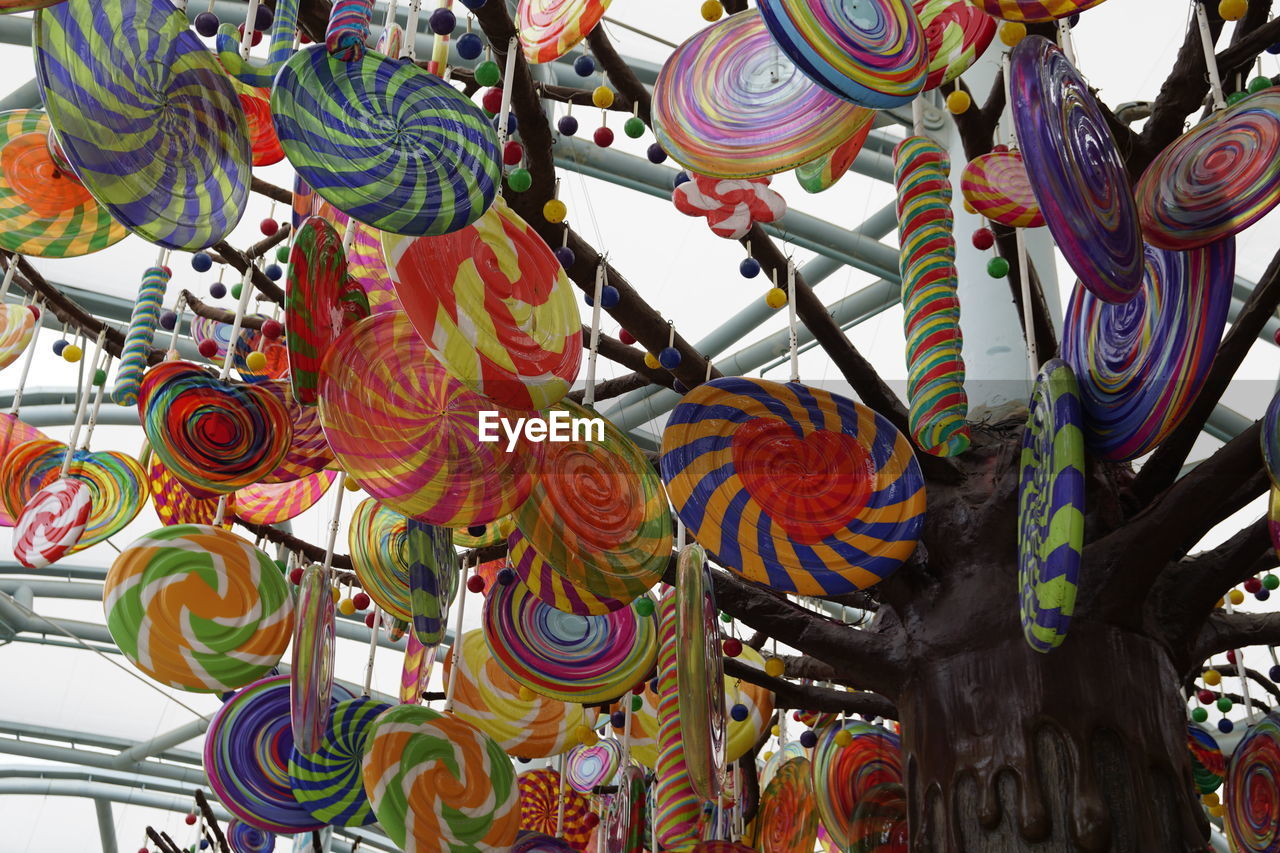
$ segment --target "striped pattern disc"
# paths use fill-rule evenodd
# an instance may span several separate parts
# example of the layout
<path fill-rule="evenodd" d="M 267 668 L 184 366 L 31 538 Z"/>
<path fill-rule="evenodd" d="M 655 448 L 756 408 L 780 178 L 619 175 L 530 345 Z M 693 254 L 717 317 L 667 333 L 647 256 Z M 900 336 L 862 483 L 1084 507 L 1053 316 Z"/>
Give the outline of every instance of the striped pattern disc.
<path fill-rule="evenodd" d="M 779 591 L 807 595 L 835 595 L 870 586 L 891 574 L 914 550 L 924 521 L 925 493 L 923 477 L 907 439 L 884 418 L 857 402 L 807 386 L 728 376 L 702 385 L 686 395 L 671 415 L 663 436 L 662 475 L 676 510 L 692 535 L 720 564 Z"/>
<path fill-rule="evenodd" d="M 290 782 L 295 798 L 317 821 L 337 826 L 367 826 L 376 820 L 364 790 L 361 773 L 361 764 L 365 747 L 375 719 L 392 706 L 366 696 L 340 702 L 333 706 L 318 747 L 314 752 L 303 752 L 295 746 L 289 761 Z"/>
<path fill-rule="evenodd" d="M 65 0 L 0 0 L 0 14 L 12 14 L 45 8 L 62 2 Z"/>
<path fill-rule="evenodd" d="M 172 249 L 201 250 L 228 235 L 242 217 L 248 201 L 252 152 L 246 117 L 230 81 L 215 57 L 189 27 L 186 15 L 167 0 L 131 0 L 125 4 L 74 0 L 38 12 L 32 32 L 36 69 L 48 113 L 66 155 L 84 185 L 116 220 L 148 241 Z"/>
<path fill-rule="evenodd" d="M 568 52 L 588 35 L 605 15 L 611 0 L 519 0 L 517 26 L 525 58 L 532 63 L 544 63 L 554 61 Z"/>
<path fill-rule="evenodd" d="M 148 483 L 153 507 L 162 525 L 212 525 L 217 515 L 218 497 L 206 498 L 194 496 L 174 477 L 153 453 L 148 463 Z M 223 527 L 230 530 L 235 516 L 235 493 L 229 495 L 224 517 Z"/>
<path fill-rule="evenodd" d="M 280 71 L 270 99 L 277 132 L 288 159 L 305 181 L 323 198 L 358 220 L 381 230 L 413 236 L 446 234 L 477 220 L 494 201 L 501 172 L 496 133 L 479 107 L 452 86 L 416 66 L 369 52 L 358 62 L 344 62 L 331 58 L 323 44 L 300 50 Z"/>
<path fill-rule="evenodd" d="M 680 704 L 677 664 L 676 602 L 674 589 L 667 587 L 658 604 L 659 634 L 660 649 L 657 658 L 658 700 L 657 709 L 657 734 L 658 754 L 654 787 L 653 824 L 658 844 L 664 849 L 679 851 L 688 850 L 701 837 L 702 801 L 694 786 L 687 758 Z"/>
<path fill-rule="evenodd" d="M 349 551 L 356 574 L 366 592 L 380 608 L 396 619 L 407 621 L 411 618 L 408 576 L 407 521 L 406 517 L 382 505 L 375 498 L 367 498 L 357 506 L 348 527 Z"/>
<path fill-rule="evenodd" d="M 908 817 L 906 792 L 901 783 L 889 782 L 872 787 L 858 801 L 853 814 L 851 823 L 849 853 L 908 853 Z"/>
<path fill-rule="evenodd" d="M 1030 403 L 1021 456 L 1018 535 L 1021 620 L 1027 641 L 1035 651 L 1048 652 L 1064 641 L 1074 609 L 1084 539 L 1085 459 L 1079 389 L 1072 369 L 1061 359 L 1051 359 L 1041 369 Z"/>
<path fill-rule="evenodd" d="M 316 751 L 328 719 L 332 695 L 335 652 L 335 604 L 330 573 L 318 564 L 311 564 L 303 569 L 298 585 L 290 676 L 290 700 L 291 730 L 295 746 L 306 752 Z"/>
<path fill-rule="evenodd" d="M 522 773 L 517 778 L 519 793 L 520 831 L 556 836 L 558 824 L 560 828 L 559 836 L 567 843 L 563 850 L 585 850 L 592 834 L 592 827 L 587 825 L 587 816 L 592 813 L 590 800 L 561 781 L 560 773 L 550 766 Z"/>
<path fill-rule="evenodd" d="M 653 587 L 669 563 L 672 540 L 672 525 L 666 493 L 650 462 L 626 435 L 595 413 L 566 399 L 550 411 L 552 429 L 557 416 L 568 414 L 570 424 L 581 424 L 595 418 L 603 427 L 603 441 L 592 429 L 578 435 L 580 440 L 546 442 L 531 496 L 515 513 L 517 527 L 546 561 L 575 585 L 599 596 L 629 602 Z"/>
<path fill-rule="evenodd" d="M 801 756 L 791 759 L 780 766 L 761 795 L 757 818 L 758 834 L 757 847 L 761 853 L 810 853 L 815 847 L 818 830 L 818 813 L 809 761 Z"/>
<path fill-rule="evenodd" d="M 990 15 L 1004 20 L 1033 23 L 1050 21 L 1067 17 L 1100 4 L 1104 0 L 971 0 Z"/>
<path fill-rule="evenodd" d="M 286 380 L 275 380 L 261 383 L 259 387 L 269 392 L 279 400 L 286 409 L 292 430 L 292 438 L 283 460 L 273 472 L 262 479 L 262 483 L 276 483 L 297 480 L 314 474 L 325 468 L 335 468 L 336 464 L 333 453 L 326 440 L 316 407 L 300 405 L 292 396 L 290 383 Z"/>
<path fill-rule="evenodd" d="M 547 604 L 561 611 L 586 615 L 600 615 L 626 607 L 627 602 L 611 598 L 598 596 L 582 587 L 577 586 L 543 559 L 519 530 L 514 530 L 508 539 L 508 562 L 517 575 L 535 596 Z"/>
<path fill-rule="evenodd" d="M 426 646 L 436 645 L 443 641 L 448 610 L 456 594 L 459 583 L 459 560 L 453 546 L 453 530 L 407 518 L 406 541 L 411 618 L 412 628 L 419 641 Z"/>
<path fill-rule="evenodd" d="M 35 110 L 15 110 L 0 114 L 0 248 L 35 257 L 70 257 L 90 254 L 120 241 L 128 232 L 94 198 L 74 174 L 60 169 L 51 156 L 48 142 L 50 126 L 46 114 Z"/>
<path fill-rule="evenodd" d="M 337 472 L 324 470 L 300 479 L 282 483 L 259 483 L 241 489 L 236 492 L 235 514 L 241 519 L 255 524 L 268 525 L 284 522 L 297 517 L 315 505 L 324 495 L 337 477 Z"/>
<path fill-rule="evenodd" d="M 694 542 L 681 550 L 677 563 L 677 582 L 675 590 L 676 677 L 680 729 L 686 762 L 693 787 L 703 800 L 714 800 L 720 794 L 725 782 L 726 710 L 721 635 L 712 579 L 703 548 Z"/>
<path fill-rule="evenodd" d="M 1045 221 L 1030 182 L 1021 153 L 1016 150 L 1002 152 L 993 152 L 976 157 L 965 166 L 961 176 L 960 185 L 963 196 L 977 213 L 995 222 L 1012 227 L 1042 227 Z"/>
<path fill-rule="evenodd" d="M 10 453 L 26 442 L 38 439 L 52 441 L 38 429 L 23 422 L 15 415 L 8 413 L 0 413 L 0 482 L 6 483 L 10 482 L 4 473 Z M 15 516 L 11 514 L 6 504 L 7 498 L 2 497 L 9 489 L 0 486 L 0 527 L 13 527 Z"/>

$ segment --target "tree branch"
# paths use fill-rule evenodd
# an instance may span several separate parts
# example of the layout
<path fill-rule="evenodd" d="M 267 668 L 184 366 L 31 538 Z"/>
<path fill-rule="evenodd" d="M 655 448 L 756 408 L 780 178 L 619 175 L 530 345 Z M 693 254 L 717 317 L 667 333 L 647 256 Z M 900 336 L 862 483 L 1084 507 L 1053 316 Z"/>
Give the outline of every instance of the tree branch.
<path fill-rule="evenodd" d="M 1191 657 L 1192 667 L 1213 656 L 1231 650 L 1240 650 L 1251 646 L 1280 644 L 1280 612 L 1259 613 L 1238 611 L 1228 614 L 1217 608 L 1209 616 L 1192 646 Z"/>
<path fill-rule="evenodd" d="M 843 691 L 795 683 L 781 678 L 774 678 L 740 660 L 733 658 L 724 658 L 724 667 L 726 675 L 769 689 L 774 695 L 774 705 L 780 709 L 795 709 L 818 712 L 860 714 L 897 719 L 897 709 L 891 701 L 877 693 Z"/>

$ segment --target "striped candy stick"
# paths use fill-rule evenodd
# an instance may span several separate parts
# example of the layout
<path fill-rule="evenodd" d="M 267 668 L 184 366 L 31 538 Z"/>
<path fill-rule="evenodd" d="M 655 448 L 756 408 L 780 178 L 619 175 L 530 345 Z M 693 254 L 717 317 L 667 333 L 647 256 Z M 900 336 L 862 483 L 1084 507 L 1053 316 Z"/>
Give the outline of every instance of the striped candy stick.
<path fill-rule="evenodd" d="M 693 788 L 684 754 L 683 735 L 679 717 L 679 688 L 676 671 L 676 614 L 674 590 L 669 590 L 659 600 L 659 651 L 657 665 L 659 684 L 659 698 L 657 711 L 659 752 L 657 763 L 654 824 L 658 844 L 665 850 L 680 853 L 691 850 L 700 839 L 702 805 Z"/>
<path fill-rule="evenodd" d="M 242 50 L 243 46 L 237 26 L 225 22 L 219 29 L 216 40 L 216 50 L 221 63 L 229 74 L 245 84 L 271 90 L 278 71 L 294 53 L 294 43 L 298 22 L 298 0 L 278 0 L 270 31 L 270 46 L 267 61 L 250 61 L 247 49 Z M 246 29 L 251 27 L 257 3 L 252 3 Z"/>
<path fill-rule="evenodd" d="M 334 0 L 327 28 L 325 41 L 328 54 L 339 61 L 348 62 L 357 62 L 363 58 L 370 29 L 370 21 L 374 0 Z"/>
<path fill-rule="evenodd" d="M 144 274 L 122 349 L 113 398 L 120 406 L 137 406 L 142 376 L 146 368 L 155 331 L 158 325 L 161 306 L 172 273 L 168 267 L 151 267 Z"/>

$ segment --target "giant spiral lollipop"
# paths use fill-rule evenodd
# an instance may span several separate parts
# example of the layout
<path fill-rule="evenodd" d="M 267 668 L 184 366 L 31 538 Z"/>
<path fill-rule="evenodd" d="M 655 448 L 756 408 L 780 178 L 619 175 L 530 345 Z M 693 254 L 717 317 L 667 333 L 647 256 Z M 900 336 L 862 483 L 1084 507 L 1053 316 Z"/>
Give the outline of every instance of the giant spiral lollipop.
<path fill-rule="evenodd" d="M 1241 853 L 1272 853 L 1280 844 L 1280 716 L 1273 712 L 1251 726 L 1232 754 L 1228 767 L 1223 799 L 1226 806 L 1224 825 L 1233 848 Z"/>
<path fill-rule="evenodd" d="M 996 33 L 996 22 L 987 14 L 966 0 L 913 0 L 912 4 L 924 32 L 929 63 L 923 91 L 928 91 L 957 78 L 983 55 Z"/>
<path fill-rule="evenodd" d="M 172 475 L 159 459 L 152 454 L 147 464 L 147 479 L 153 507 L 162 525 L 213 525 L 217 514 L 219 501 L 217 497 L 199 498 L 192 495 L 183 484 Z M 233 522 L 235 505 L 235 493 L 227 495 L 227 505 L 225 509 L 223 526 L 229 529 Z"/>
<path fill-rule="evenodd" d="M 878 727 L 848 720 L 839 725 L 827 727 L 821 734 L 812 754 L 813 788 L 822 822 L 841 850 L 846 849 L 851 841 L 851 824 L 856 804 L 866 792 L 878 785 L 889 782 L 902 783 L 900 744 L 898 736 Z M 842 729 L 852 733 L 852 741 L 841 747 L 835 737 Z"/>
<path fill-rule="evenodd" d="M 299 0 L 276 0 L 269 35 L 271 40 L 266 61 L 248 59 L 242 52 L 240 28 L 231 23 L 223 23 L 217 32 L 216 47 L 219 60 L 230 75 L 245 84 L 264 89 L 272 89 L 278 73 L 293 53 L 298 22 Z"/>
<path fill-rule="evenodd" d="M 459 561 L 453 545 L 453 533 L 452 529 L 426 524 L 415 519 L 408 519 L 406 529 L 406 545 L 408 560 L 408 575 L 412 629 L 420 642 L 427 646 L 439 644 L 444 638 L 448 608 L 457 590 L 459 579 Z"/>
<path fill-rule="evenodd" d="M 612 0 L 520 0 L 517 9 L 518 30 L 525 59 L 532 63 L 544 63 L 554 61 L 568 52 L 586 37 L 602 19 Z"/>
<path fill-rule="evenodd" d="M 271 853 L 275 850 L 275 833 L 259 829 L 236 818 L 232 818 L 226 825 L 226 837 L 232 853 Z"/>
<path fill-rule="evenodd" d="M 305 567 L 299 580 L 290 677 L 290 693 L 291 731 L 295 747 L 305 752 L 314 752 L 318 747 L 327 723 L 332 693 L 335 650 L 335 607 L 328 572 L 318 565 Z"/>
<path fill-rule="evenodd" d="M 72 478 L 61 478 L 39 489 L 17 514 L 12 537 L 12 549 L 17 562 L 29 568 L 42 568 L 56 562 L 76 546 L 82 538 L 91 508 L 91 501 L 88 488 L 83 482 Z"/>
<path fill-rule="evenodd" d="M 508 537 L 508 560 L 511 567 L 533 594 L 547 604 L 559 610 L 571 613 L 599 615 L 626 607 L 628 603 L 617 599 L 597 595 L 571 581 L 550 565 L 534 548 L 519 530 L 513 530 Z M 567 573 L 579 577 L 586 570 L 579 567 L 570 567 Z"/>
<path fill-rule="evenodd" d="M 295 481 L 315 474 L 326 468 L 336 468 L 334 455 L 326 439 L 316 406 L 303 406 L 293 398 L 288 380 L 272 380 L 257 385 L 278 399 L 287 411 L 291 430 L 291 439 L 283 459 L 272 472 L 262 479 L 262 483 L 279 483 Z"/>
<path fill-rule="evenodd" d="M 624 768 L 620 774 L 617 789 L 610 802 L 601 826 L 600 834 L 605 853 L 642 853 L 646 848 L 646 789 L 644 772 L 633 765 Z"/>
<path fill-rule="evenodd" d="M 901 783 L 889 782 L 870 788 L 859 798 L 852 817 L 849 853 L 908 853 L 908 813 L 906 792 Z"/>
<path fill-rule="evenodd" d="M 815 789 L 810 770 L 810 763 L 805 757 L 791 758 L 780 766 L 762 794 L 757 819 L 759 830 L 758 846 L 761 853 L 808 853 L 814 849 L 818 830 L 818 812 L 815 806 Z"/>
<path fill-rule="evenodd" d="M 1188 722 L 1187 727 L 1189 752 L 1191 756 L 1192 772 L 1197 791 L 1202 795 L 1213 793 L 1221 786 L 1226 775 L 1226 760 L 1219 745 L 1210 732 L 1196 723 Z"/>
<path fill-rule="evenodd" d="M 8 413 L 0 413 L 0 497 L 9 494 L 11 480 L 4 473 L 11 452 L 27 442 L 37 440 L 51 441 L 40 430 L 27 424 L 15 415 Z M 14 523 L 14 515 L 7 508 L 8 497 L 3 497 L 0 501 L 0 527 L 12 527 Z"/>
<path fill-rule="evenodd" d="M 702 817 L 702 802 L 694 785 L 685 751 L 677 665 L 677 607 L 674 590 L 669 590 L 658 600 L 660 651 L 657 662 L 658 694 L 657 719 L 657 737 L 658 755 L 655 769 L 653 823 L 657 841 L 664 848 L 679 851 L 687 850 L 699 840 Z"/>
<path fill-rule="evenodd" d="M 542 768 L 522 773 L 517 779 L 519 791 L 520 830 L 563 837 L 573 849 L 584 850 L 592 829 L 586 825 L 587 815 L 591 813 L 589 799 L 566 785 L 562 788 L 559 772 L 551 768 Z M 559 820 L 563 807 L 563 821 Z"/>
<path fill-rule="evenodd" d="M 713 800 L 721 793 L 726 767 L 725 760 L 726 714 L 720 628 L 712 580 L 702 547 L 692 543 L 681 550 L 677 563 L 677 580 L 675 596 L 676 670 L 679 716 L 685 759 L 693 788 L 703 800 Z"/>
<path fill-rule="evenodd" d="M 971 0 L 992 16 L 1005 20 L 1031 23 L 1052 21 L 1058 19 L 1065 18 L 1100 4 L 1104 0 Z"/>
<path fill-rule="evenodd" d="M 1229 310 L 1235 267 L 1234 240 L 1229 238 L 1199 249 L 1179 253 L 1146 246 L 1142 287 L 1131 301 L 1120 306 L 1107 303 L 1077 284 L 1064 319 L 1062 353 L 1079 379 L 1085 424 L 1085 442 L 1092 452 L 1114 461 L 1137 459 L 1159 445 L 1189 412 L 1212 365 Z"/>
<path fill-rule="evenodd" d="M 1045 223 L 1021 154 L 1017 149 L 980 155 L 966 164 L 961 176 L 961 190 L 965 200 L 983 217 L 1010 227 L 1041 227 Z"/>
<path fill-rule="evenodd" d="M 612 739 L 604 739 L 590 745 L 580 744 L 576 746 L 568 753 L 565 763 L 565 781 L 568 786 L 579 793 L 590 794 L 594 788 L 608 784 L 621 767 L 622 749 L 620 741 Z"/>
<path fill-rule="evenodd" d="M 366 696 L 337 702 L 331 709 L 314 751 L 305 752 L 295 743 L 289 761 L 290 786 L 297 801 L 318 821 L 337 826 L 367 826 L 376 820 L 364 789 L 361 772 L 362 761 L 366 744 L 376 718 L 392 706 Z"/>
<path fill-rule="evenodd" d="M 354 568 L 363 588 L 376 603 L 393 618 L 408 621 L 411 617 L 406 517 L 380 504 L 376 499 L 369 498 L 358 504 L 348 527 L 349 550 Z"/>
<path fill-rule="evenodd" d="M 0 310 L 0 369 L 14 363 L 30 344 L 35 334 L 37 322 L 37 315 L 35 309 L 21 305 L 5 305 Z"/>
<path fill-rule="evenodd" d="M 294 519 L 315 505 L 324 495 L 337 478 L 337 472 L 325 470 L 293 481 L 281 483 L 260 483 L 239 489 L 236 493 L 235 515 L 245 521 L 261 525 L 271 525 Z"/>
<path fill-rule="evenodd" d="M 363 57 L 366 48 L 365 43 L 369 36 L 371 12 L 374 4 L 372 0 L 337 0 L 333 3 L 325 35 L 325 44 L 329 55 L 343 62 L 359 61 Z"/>
<path fill-rule="evenodd" d="M 241 106 L 245 114 L 251 143 L 253 167 L 274 165 L 284 159 L 284 154 L 275 131 L 270 112 L 269 93 L 266 89 L 246 85 L 233 78 L 233 85 L 236 89 Z"/>

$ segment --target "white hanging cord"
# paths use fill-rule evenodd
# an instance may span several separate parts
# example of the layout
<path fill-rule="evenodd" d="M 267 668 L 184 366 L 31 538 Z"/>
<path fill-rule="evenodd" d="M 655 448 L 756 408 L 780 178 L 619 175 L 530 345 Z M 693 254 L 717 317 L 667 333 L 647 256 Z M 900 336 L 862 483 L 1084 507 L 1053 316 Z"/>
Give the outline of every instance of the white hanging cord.
<path fill-rule="evenodd" d="M 452 713 L 457 675 L 461 662 L 462 629 L 466 598 L 466 586 L 470 573 L 469 561 L 464 564 L 459 582 L 457 598 L 457 611 L 455 617 L 454 638 L 449 651 L 450 657 L 450 672 L 443 709 L 444 713 Z"/>
<path fill-rule="evenodd" d="M 558 789 L 557 798 L 557 809 L 556 836 L 560 837 L 563 832 L 564 815 L 565 805 L 565 768 L 566 760 L 565 753 L 561 753 L 559 757 Z"/>
<path fill-rule="evenodd" d="M 923 98 L 918 96 L 912 102 L 912 120 L 913 134 L 919 136 L 925 136 L 924 115 L 924 103 Z"/>
<path fill-rule="evenodd" d="M 68 442 L 61 471 L 61 477 L 67 477 L 70 470 L 75 448 L 78 441 L 88 407 L 88 402 L 90 395 L 87 381 L 91 382 L 91 374 L 86 381 L 86 361 L 91 361 L 92 366 L 96 364 L 105 334 L 105 325 L 100 332 L 95 348 L 92 359 L 81 358 L 79 376 L 77 410 L 70 438 Z M 84 335 L 80 335 L 83 348 Z"/>
<path fill-rule="evenodd" d="M 799 383 L 798 322 L 797 318 L 796 295 L 796 271 L 792 259 L 787 260 L 787 291 L 790 361 L 790 382 Z"/>
<path fill-rule="evenodd" d="M 112 358 L 111 354 L 103 348 L 102 353 L 103 357 L 101 367 L 95 369 L 94 376 L 90 378 L 91 385 L 99 369 L 104 373 L 104 381 L 97 385 L 96 394 L 92 410 L 90 414 L 85 436 L 80 449 L 88 450 L 97 423 L 106 388 L 105 375 L 109 369 Z"/>
<path fill-rule="evenodd" d="M 166 351 L 166 360 L 177 360 L 178 356 L 177 346 L 176 342 L 184 319 L 187 307 L 187 303 L 185 295 L 180 295 L 175 306 L 175 319 L 174 326 L 170 334 L 169 346 Z"/>
<path fill-rule="evenodd" d="M 349 254 L 357 235 L 357 226 L 355 218 L 349 218 L 345 228 L 343 240 L 343 246 L 344 254 Z"/>
<path fill-rule="evenodd" d="M 1057 23 L 1059 42 L 1060 47 L 1073 66 L 1077 66 L 1077 60 L 1070 26 L 1066 19 L 1060 18 Z"/>
<path fill-rule="evenodd" d="M 408 16 L 401 56 L 408 57 L 411 61 L 416 62 L 416 43 L 418 32 L 418 22 L 420 14 L 421 0 L 409 0 L 408 7 Z"/>
<path fill-rule="evenodd" d="M 1222 110 L 1226 105 L 1221 79 L 1217 63 L 1213 38 L 1210 31 L 1207 13 L 1203 4 L 1200 0 L 1196 0 L 1194 6 L 1206 64 L 1210 81 L 1215 110 Z"/>
<path fill-rule="evenodd" d="M 330 581 L 332 564 L 340 523 L 340 517 L 348 474 L 345 470 L 339 474 L 336 484 L 337 490 L 332 515 L 330 520 L 325 555 L 322 566 L 322 575 L 327 587 Z"/>
<path fill-rule="evenodd" d="M 382 610 L 375 606 L 372 612 L 373 616 L 373 623 L 370 634 L 370 641 L 363 688 L 363 695 L 367 696 L 371 695 L 371 685 L 376 654 L 378 633 L 382 618 Z"/>
<path fill-rule="evenodd" d="M 397 13 L 398 0 L 389 0 L 387 10 L 386 17 L 384 23 L 384 29 L 388 30 L 397 23 L 396 17 Z"/>
<path fill-rule="evenodd" d="M 227 350 L 219 379 L 225 381 L 229 378 L 245 314 L 253 291 L 252 278 L 255 267 L 251 260 L 247 266 L 241 282 L 241 292 L 227 346 Z"/>
<path fill-rule="evenodd" d="M 224 524 L 226 510 L 228 502 L 228 495 L 224 494 L 219 497 L 218 504 L 212 526 L 219 527 Z"/>
<path fill-rule="evenodd" d="M 500 152 L 503 148 L 508 138 L 508 126 L 516 62 L 516 56 L 519 49 L 517 36 L 513 35 L 509 38 L 507 47 L 501 103 L 499 114 L 498 139 L 498 146 Z"/>
<path fill-rule="evenodd" d="M 34 303 L 39 313 L 33 332 L 32 339 L 25 354 L 23 365 L 20 372 L 11 407 L 9 412 L 16 417 L 19 412 L 25 387 L 38 343 L 39 336 L 43 326 L 45 312 L 41 300 L 38 296 Z"/>
<path fill-rule="evenodd" d="M 595 401 L 595 382 L 597 363 L 597 353 L 600 334 L 602 294 L 606 272 L 604 261 L 602 257 L 597 266 L 592 303 L 592 317 L 589 344 L 587 368 L 583 401 L 583 407 L 592 408 Z"/>
<path fill-rule="evenodd" d="M 1038 349 L 1034 332 L 1034 314 L 1032 302 L 1029 269 L 1023 229 L 1015 229 L 1015 233 L 1020 291 L 1023 306 L 1022 317 L 1028 363 L 1032 380 L 1037 376 L 1039 369 Z M 1010 55 L 1006 52 L 1002 57 L 1003 79 L 1007 104 L 1012 105 L 1012 99 L 1010 79 Z M 1010 139 L 1011 147 L 1017 148 L 1016 130 L 1010 125 Z"/>
<path fill-rule="evenodd" d="M 246 60 L 250 57 L 254 34 L 258 8 L 260 4 L 260 0 L 249 0 L 243 37 L 242 36 L 241 51 L 242 58 Z"/>
<path fill-rule="evenodd" d="M 9 260 L 2 285 L 0 285 L 0 302 L 4 299 L 9 292 L 17 270 L 18 264 L 22 257 L 21 255 L 15 254 Z"/>

